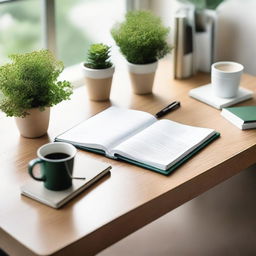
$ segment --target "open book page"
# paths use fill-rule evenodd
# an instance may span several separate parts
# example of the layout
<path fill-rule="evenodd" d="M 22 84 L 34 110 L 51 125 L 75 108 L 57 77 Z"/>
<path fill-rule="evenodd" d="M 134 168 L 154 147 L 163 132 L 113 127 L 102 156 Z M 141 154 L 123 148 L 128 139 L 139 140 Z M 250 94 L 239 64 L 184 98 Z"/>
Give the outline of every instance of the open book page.
<path fill-rule="evenodd" d="M 69 142 L 77 146 L 79 146 L 104 150 L 108 156 L 111 156 L 110 149 L 124 140 L 129 137 L 155 122 L 156 118 L 152 115 L 148 113 L 140 111 L 134 110 L 125 109 L 116 107 L 110 107 L 69 130 L 56 138 L 57 141 L 64 141 Z"/>
<path fill-rule="evenodd" d="M 211 129 L 190 126 L 167 120 L 161 120 L 154 123 L 150 126 L 117 146 L 113 150 L 113 152 L 122 156 L 160 169 L 166 170 L 179 161 L 212 136 L 216 132 Z"/>

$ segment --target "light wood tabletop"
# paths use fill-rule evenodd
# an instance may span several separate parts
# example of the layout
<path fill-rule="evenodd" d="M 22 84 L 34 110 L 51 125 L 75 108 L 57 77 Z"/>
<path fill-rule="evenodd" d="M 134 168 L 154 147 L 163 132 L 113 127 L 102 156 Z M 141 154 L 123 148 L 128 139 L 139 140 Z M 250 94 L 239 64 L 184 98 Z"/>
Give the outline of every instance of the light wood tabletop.
<path fill-rule="evenodd" d="M 93 255 L 182 204 L 188 201 L 253 164 L 256 163 L 256 129 L 243 131 L 230 123 L 220 115 L 220 111 L 189 97 L 187 92 L 193 88 L 208 83 L 210 79 L 209 75 L 201 73 L 189 79 L 177 80 L 172 79 L 171 65 L 168 59 L 160 62 L 155 81 L 153 94 L 143 96 L 135 95 L 131 92 L 130 83 L 126 69 L 121 68 L 115 73 L 111 96 L 111 100 L 107 102 L 93 102 L 88 100 L 85 87 L 76 88 L 70 101 L 66 101 L 52 108 L 48 135 L 37 139 L 27 139 L 20 136 L 13 119 L 0 114 L 0 247 L 11 255 Z M 180 108 L 163 117 L 189 125 L 212 128 L 221 133 L 221 137 L 211 143 L 179 168 L 168 177 L 136 166 L 106 158 L 100 155 L 79 150 L 74 168 L 86 168 L 86 158 L 92 158 L 112 165 L 111 175 L 82 193 L 60 209 L 56 210 L 24 196 L 20 195 L 20 187 L 31 179 L 28 174 L 27 169 L 28 161 L 36 157 L 36 151 L 38 147 L 54 139 L 58 135 L 76 124 L 112 105 L 146 111 L 154 114 L 162 108 L 174 100 L 178 100 L 182 103 Z M 238 105 L 255 105 L 256 78 L 248 75 L 243 75 L 242 86 L 254 91 L 254 98 Z"/>

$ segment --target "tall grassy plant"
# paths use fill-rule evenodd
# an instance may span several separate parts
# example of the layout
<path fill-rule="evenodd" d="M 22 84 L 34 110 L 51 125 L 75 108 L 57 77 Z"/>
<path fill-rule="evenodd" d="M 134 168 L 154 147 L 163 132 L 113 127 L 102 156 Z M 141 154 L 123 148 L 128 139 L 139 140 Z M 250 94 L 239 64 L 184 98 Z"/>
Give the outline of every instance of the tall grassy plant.
<path fill-rule="evenodd" d="M 128 62 L 135 64 L 145 64 L 152 63 L 165 56 L 171 49 L 167 42 L 167 37 L 169 32 L 169 28 L 164 27 L 162 23 L 160 18 L 154 15 L 148 11 L 131 11 L 126 14 L 125 19 L 122 23 L 117 24 L 111 29 L 111 33 L 116 43 L 119 47 L 122 54 L 124 55 Z"/>
<path fill-rule="evenodd" d="M 69 99 L 69 98 L 72 93 L 72 88 L 70 82 L 66 81 L 57 81 L 59 74 L 63 71 L 64 67 L 63 63 L 55 59 L 55 57 L 47 49 L 24 54 L 14 54 L 9 56 L 12 61 L 11 63 L 4 65 L 0 67 L 0 109 L 8 116 L 24 117 L 28 114 L 27 110 L 31 108 L 39 108 L 43 109 L 46 107 L 50 107 L 57 104 L 63 100 Z"/>

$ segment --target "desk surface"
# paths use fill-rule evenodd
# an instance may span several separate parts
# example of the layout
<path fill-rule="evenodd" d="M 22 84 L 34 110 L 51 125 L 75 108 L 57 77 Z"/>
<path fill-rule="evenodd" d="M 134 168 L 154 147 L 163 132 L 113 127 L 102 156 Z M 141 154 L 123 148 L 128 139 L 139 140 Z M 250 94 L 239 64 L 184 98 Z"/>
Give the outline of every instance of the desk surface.
<path fill-rule="evenodd" d="M 129 234 L 230 177 L 256 162 L 256 130 L 242 131 L 220 116 L 220 111 L 197 101 L 188 96 L 188 90 L 209 82 L 209 75 L 199 74 L 191 79 L 181 80 L 171 80 L 171 67 L 169 61 L 162 61 L 157 72 L 153 95 L 141 96 L 132 94 L 130 90 L 130 84 L 126 70 L 118 70 L 114 78 L 110 102 L 90 102 L 87 98 L 85 87 L 81 87 L 75 90 L 72 100 L 64 102 L 52 108 L 50 124 L 48 135 L 38 139 L 26 139 L 20 136 L 13 119 L 0 115 L 0 246 L 12 255 L 92 255 L 114 243 Z M 29 160 L 35 158 L 37 148 L 43 144 L 48 142 L 65 130 L 82 121 L 111 105 L 126 107 L 146 111 L 153 114 L 173 100 L 180 100 L 182 107 L 164 117 L 190 125 L 212 128 L 220 132 L 222 136 L 212 143 L 167 177 L 142 168 L 109 159 L 99 155 L 82 151 L 78 151 L 77 168 L 86 168 L 85 161 L 87 157 L 110 163 L 113 167 L 111 177 L 107 178 L 92 188 L 84 192 L 61 209 L 56 210 L 20 195 L 20 186 L 30 179 L 27 173 L 27 164 Z M 256 78 L 244 74 L 241 85 L 255 92 L 256 84 Z M 255 93 L 254 98 L 239 105 L 256 105 Z"/>

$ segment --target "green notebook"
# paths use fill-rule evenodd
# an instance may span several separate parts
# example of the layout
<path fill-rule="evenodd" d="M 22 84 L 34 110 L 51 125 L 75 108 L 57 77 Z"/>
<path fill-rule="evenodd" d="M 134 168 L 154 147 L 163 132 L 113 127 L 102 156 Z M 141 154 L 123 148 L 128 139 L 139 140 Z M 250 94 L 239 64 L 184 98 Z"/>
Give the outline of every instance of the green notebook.
<path fill-rule="evenodd" d="M 243 130 L 245 129 L 249 129 L 256 128 L 256 106 L 243 106 L 239 107 L 234 107 L 224 108 L 221 113 L 222 116 L 224 117 L 239 128 Z"/>
<path fill-rule="evenodd" d="M 61 141 L 70 143 L 82 149 L 105 155 L 110 158 L 124 161 L 158 172 L 167 175 L 169 174 L 184 162 L 220 135 L 220 134 L 212 129 L 191 126 L 164 119 L 158 120 L 152 115 L 142 111 L 132 110 L 115 107 L 110 107 L 67 131 L 55 138 L 55 141 Z"/>

